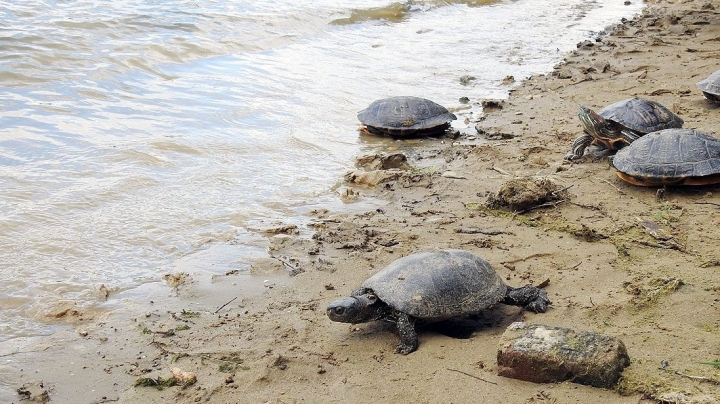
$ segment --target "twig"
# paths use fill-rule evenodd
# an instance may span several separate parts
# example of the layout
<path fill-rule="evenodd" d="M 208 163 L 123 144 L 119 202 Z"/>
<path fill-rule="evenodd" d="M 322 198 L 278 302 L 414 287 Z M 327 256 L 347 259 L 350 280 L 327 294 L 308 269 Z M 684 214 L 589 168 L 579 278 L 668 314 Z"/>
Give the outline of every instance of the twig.
<path fill-rule="evenodd" d="M 709 205 L 720 206 L 720 204 L 712 202 L 698 201 L 695 202 L 695 204 L 705 204 Z"/>
<path fill-rule="evenodd" d="M 279 257 L 274 257 L 277 259 L 282 263 L 289 268 L 293 270 L 297 270 L 298 268 L 287 261 Z"/>
<path fill-rule="evenodd" d="M 232 302 L 237 299 L 237 296 L 235 297 L 218 308 L 214 313 L 215 314 L 216 314 L 222 309 Z"/>
<path fill-rule="evenodd" d="M 513 176 L 512 174 L 498 167 L 493 166 L 491 169 L 500 173 L 504 175 Z"/>
<path fill-rule="evenodd" d="M 43 352 L 47 350 L 49 348 L 46 348 L 41 350 L 21 351 L 17 351 L 5 354 L 0 355 L 0 357 L 5 357 L 14 355 L 18 354 L 33 353 Z"/>
<path fill-rule="evenodd" d="M 523 258 L 513 259 L 515 260 L 504 261 L 500 263 L 503 264 L 513 264 L 519 262 L 525 261 L 532 258 L 536 258 L 553 255 L 550 253 L 535 253 Z"/>
<path fill-rule="evenodd" d="M 604 209 L 600 206 L 591 205 L 589 204 L 585 204 L 574 202 L 571 201 L 570 203 L 576 206 L 583 208 L 597 211 L 604 215 L 605 215 Z"/>
<path fill-rule="evenodd" d="M 544 203 L 530 207 L 529 208 L 519 212 L 516 213 L 521 214 L 537 209 L 550 206 L 555 207 L 560 204 L 567 201 L 563 199 L 558 201 Z"/>
<path fill-rule="evenodd" d="M 643 245 L 650 247 L 664 249 L 672 249 L 680 251 L 685 253 L 683 246 L 676 242 L 668 242 L 667 244 L 663 243 L 653 243 L 649 241 L 641 240 L 631 240 L 637 243 Z"/>
<path fill-rule="evenodd" d="M 625 192 L 621 191 L 619 188 L 614 185 L 609 181 L 605 179 L 600 180 L 608 184 L 617 190 L 617 192 L 621 194 L 621 195 L 625 195 Z"/>
<path fill-rule="evenodd" d="M 505 231 L 497 230 L 485 230 L 478 228 L 465 228 L 461 227 L 455 230 L 456 233 L 467 234 L 480 234 L 493 236 L 503 234 L 511 234 L 513 233 Z"/>
<path fill-rule="evenodd" d="M 703 382 L 708 382 L 716 385 L 720 385 L 720 380 L 706 377 L 702 376 L 688 375 L 678 371 L 673 372 L 677 375 L 691 379 Z"/>
<path fill-rule="evenodd" d="M 554 196 L 557 196 L 557 193 L 563 192 L 573 187 L 576 184 L 572 184 L 570 185 L 565 187 L 559 190 L 550 193 Z"/>
<path fill-rule="evenodd" d="M 467 373 L 463 371 L 451 368 L 447 368 L 447 370 L 454 371 L 481 381 L 495 385 L 497 385 L 497 383 L 490 381 L 487 380 L 471 374 Z"/>

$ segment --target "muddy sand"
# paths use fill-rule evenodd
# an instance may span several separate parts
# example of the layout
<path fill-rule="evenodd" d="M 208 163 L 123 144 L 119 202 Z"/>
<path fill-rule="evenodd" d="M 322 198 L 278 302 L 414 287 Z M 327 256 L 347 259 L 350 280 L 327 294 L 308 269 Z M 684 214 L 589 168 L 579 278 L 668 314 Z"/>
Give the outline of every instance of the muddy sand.
<path fill-rule="evenodd" d="M 695 84 L 720 67 L 720 0 L 650 3 L 639 18 L 622 23 L 612 34 L 582 43 L 552 73 L 519 82 L 500 109 L 489 109 L 477 126 L 490 137 L 466 133 L 459 138 L 392 142 L 388 148 L 408 155 L 409 169 L 349 174 L 348 180 L 378 182 L 376 187 L 347 183 L 341 192 L 351 208 L 373 200 L 382 202 L 359 213 L 312 210 L 312 225 L 300 230 L 273 224 L 267 229 L 270 257 L 253 263 L 253 273 L 269 281 L 247 298 L 239 288 L 246 277 L 232 272 L 207 282 L 177 273 L 167 277 L 169 292 L 158 296 L 109 296 L 121 306 L 123 298 L 147 303 L 146 313 L 125 316 L 119 308 L 108 313 L 71 309 L 56 311 L 57 320 L 75 326 L 17 349 L 5 346 L 0 374 L 9 383 L 0 394 L 0 401 L 19 402 L 21 398 L 43 400 L 43 391 L 56 403 L 193 403 L 339 403 L 343 402 L 386 403 L 687 403 L 720 401 L 720 369 L 702 362 L 720 359 L 720 186 L 643 188 L 622 183 L 604 157 L 588 157 L 572 164 L 562 161 L 574 138 L 581 133 L 577 110 L 581 104 L 595 109 L 634 95 L 657 101 L 678 113 L 689 127 L 717 136 L 720 107 L 705 100 Z M 541 315 L 502 304 L 476 319 L 431 325 L 421 329 L 419 350 L 406 356 L 393 353 L 398 339 L 391 324 L 380 322 L 354 325 L 330 322 L 324 311 L 330 301 L 348 294 L 372 274 L 403 255 L 442 248 L 462 248 L 486 258 L 511 286 L 545 283 L 553 307 Z M 497 376 L 498 338 L 516 320 L 593 331 L 621 338 L 632 360 L 616 389 L 600 389 L 572 383 L 538 384 Z M 486 205 L 508 181 L 519 179 L 548 180 L 562 190 L 551 198 L 510 211 L 499 205 Z M 132 386 L 139 378 L 160 381 L 171 377 L 173 368 L 195 373 L 195 384 L 162 388 Z"/>

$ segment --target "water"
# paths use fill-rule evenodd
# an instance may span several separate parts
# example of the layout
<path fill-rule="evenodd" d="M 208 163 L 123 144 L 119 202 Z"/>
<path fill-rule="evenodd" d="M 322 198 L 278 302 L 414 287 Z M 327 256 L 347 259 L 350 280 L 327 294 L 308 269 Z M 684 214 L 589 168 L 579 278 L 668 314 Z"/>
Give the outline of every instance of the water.
<path fill-rule="evenodd" d="M 222 272 L 230 266 L 245 270 L 248 260 L 263 255 L 263 238 L 251 230 L 258 224 L 276 221 L 303 224 L 307 210 L 320 206 L 341 208 L 335 189 L 356 155 L 385 148 L 389 142 L 358 136 L 356 113 L 375 99 L 393 95 L 412 95 L 430 98 L 457 112 L 456 129 L 473 132 L 463 119 L 481 113 L 476 108 L 463 110 L 458 98 L 506 97 L 508 87 L 500 83 L 507 74 L 519 79 L 550 70 L 577 42 L 641 10 L 641 2 L 623 6 L 623 0 L 416 1 L 400 3 L 377 0 L 276 1 L 272 2 L 127 0 L 122 2 L 84 1 L 0 2 L 0 83 L 3 88 L 0 115 L 0 342 L 52 333 L 54 327 L 45 315 L 64 301 L 90 308 L 103 301 L 97 290 L 103 284 L 116 295 L 139 293 L 150 284 L 162 289 L 161 275 L 213 247 L 238 246 L 215 271 Z M 478 78 L 465 87 L 458 79 L 466 74 Z"/>

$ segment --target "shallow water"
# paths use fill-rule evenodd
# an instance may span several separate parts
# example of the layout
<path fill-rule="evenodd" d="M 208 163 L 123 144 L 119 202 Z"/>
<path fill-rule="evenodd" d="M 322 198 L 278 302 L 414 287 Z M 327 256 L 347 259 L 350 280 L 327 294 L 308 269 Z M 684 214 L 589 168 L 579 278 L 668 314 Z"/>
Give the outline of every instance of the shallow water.
<path fill-rule="evenodd" d="M 45 317 L 65 301 L 88 308 L 103 301 L 98 289 L 103 284 L 117 296 L 131 296 L 153 284 L 163 289 L 162 274 L 202 263 L 192 259 L 211 249 L 226 257 L 201 270 L 218 274 L 230 269 L 246 270 L 250 260 L 264 255 L 263 237 L 252 230 L 255 226 L 277 220 L 301 225 L 312 207 L 342 207 L 335 189 L 356 155 L 387 148 L 391 141 L 358 136 L 356 113 L 375 99 L 395 95 L 426 96 L 456 112 L 455 128 L 472 134 L 473 128 L 462 122 L 482 112 L 459 104 L 458 98 L 506 97 L 508 87 L 500 83 L 507 74 L 518 79 L 549 71 L 574 44 L 641 10 L 642 2 L 623 5 L 623 0 L 412 1 L 408 2 L 364 1 L 191 2 L 138 0 L 119 2 L 0 2 L 0 82 L 4 89 L 0 111 L 0 341 L 51 333 L 54 325 Z M 466 86 L 459 81 L 465 75 L 477 77 Z"/>

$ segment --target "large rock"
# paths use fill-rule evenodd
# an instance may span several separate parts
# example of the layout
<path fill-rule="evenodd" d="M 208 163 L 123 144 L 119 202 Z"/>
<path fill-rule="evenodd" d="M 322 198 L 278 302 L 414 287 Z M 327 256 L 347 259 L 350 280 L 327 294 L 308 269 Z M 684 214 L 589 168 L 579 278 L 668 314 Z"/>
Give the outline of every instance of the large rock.
<path fill-rule="evenodd" d="M 619 339 L 591 332 L 577 332 L 571 329 L 516 322 L 509 326 L 502 337 L 497 357 L 499 375 L 539 383 L 558 382 L 566 380 L 597 387 L 610 388 L 616 384 L 624 368 L 631 363 L 624 345 Z"/>

